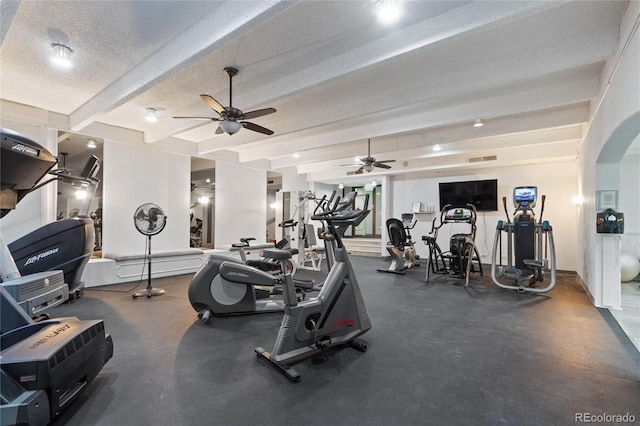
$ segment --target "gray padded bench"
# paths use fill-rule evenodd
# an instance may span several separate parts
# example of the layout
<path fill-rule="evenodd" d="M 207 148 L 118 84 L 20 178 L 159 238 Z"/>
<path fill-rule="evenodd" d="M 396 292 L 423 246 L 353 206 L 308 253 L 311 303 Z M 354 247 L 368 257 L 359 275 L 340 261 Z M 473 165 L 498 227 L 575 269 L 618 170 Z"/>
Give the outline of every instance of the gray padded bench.
<path fill-rule="evenodd" d="M 192 256 L 195 255 L 200 256 L 204 253 L 203 250 L 196 248 L 186 248 L 182 249 L 153 250 L 151 254 L 151 259 L 170 257 Z M 147 253 L 140 251 L 127 251 L 129 252 L 115 253 L 103 253 L 102 257 L 114 260 L 120 262 L 125 261 L 143 259 L 147 257 Z"/>
<path fill-rule="evenodd" d="M 163 277 L 191 273 L 196 272 L 203 262 L 205 252 L 198 248 L 185 248 L 183 249 L 175 249 L 153 250 L 151 254 L 152 265 L 151 269 L 152 277 Z M 116 262 L 115 273 L 118 281 L 122 282 L 139 279 L 142 273 L 146 274 L 147 254 L 142 251 L 127 251 L 129 252 L 111 253 L 103 253 L 103 258 L 112 260 Z"/>

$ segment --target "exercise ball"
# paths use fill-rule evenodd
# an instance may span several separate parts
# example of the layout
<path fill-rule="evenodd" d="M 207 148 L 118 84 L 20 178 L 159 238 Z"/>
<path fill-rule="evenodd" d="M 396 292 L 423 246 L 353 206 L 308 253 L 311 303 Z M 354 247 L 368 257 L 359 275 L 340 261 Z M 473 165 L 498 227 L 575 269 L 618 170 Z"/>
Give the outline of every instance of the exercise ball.
<path fill-rule="evenodd" d="M 621 275 L 621 282 L 628 282 L 634 279 L 640 272 L 640 259 L 635 255 L 631 253 L 627 252 L 623 252 L 620 259 Z"/>

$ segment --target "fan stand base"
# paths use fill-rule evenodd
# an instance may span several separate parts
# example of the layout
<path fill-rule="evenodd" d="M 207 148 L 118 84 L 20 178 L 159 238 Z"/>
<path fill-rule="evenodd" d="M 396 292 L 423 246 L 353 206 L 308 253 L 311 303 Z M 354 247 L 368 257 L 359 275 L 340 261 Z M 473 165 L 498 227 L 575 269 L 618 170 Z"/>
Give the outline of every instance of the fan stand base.
<path fill-rule="evenodd" d="M 153 296 L 160 296 L 166 294 L 165 290 L 157 288 L 147 288 L 147 289 L 133 293 L 131 298 L 137 299 L 135 298 L 142 297 L 150 298 Z"/>

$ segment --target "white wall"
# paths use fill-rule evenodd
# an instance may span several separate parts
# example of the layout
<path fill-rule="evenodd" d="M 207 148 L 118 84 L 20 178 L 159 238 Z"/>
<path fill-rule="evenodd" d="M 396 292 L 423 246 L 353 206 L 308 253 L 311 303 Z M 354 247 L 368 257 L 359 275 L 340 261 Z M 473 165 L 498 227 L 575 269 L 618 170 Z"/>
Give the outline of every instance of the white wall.
<path fill-rule="evenodd" d="M 580 213 L 580 230 L 579 250 L 583 255 L 579 259 L 577 272 L 586 284 L 593 302 L 596 306 L 619 308 L 620 300 L 620 280 L 602 278 L 619 276 L 619 267 L 614 258 L 603 262 L 603 237 L 595 233 L 596 204 L 595 195 L 599 185 L 596 172 L 598 160 L 604 152 L 603 148 L 611 143 L 607 149 L 621 150 L 622 154 L 640 131 L 640 121 L 636 118 L 640 109 L 640 47 L 640 34 L 633 29 L 640 16 L 640 2 L 630 2 L 621 25 L 620 47 L 616 56 L 608 61 L 601 79 L 603 83 L 602 95 L 592 102 L 591 110 L 592 118 L 581 144 L 578 157 L 578 183 L 579 191 L 584 200 Z M 623 128 L 624 132 L 616 131 Z M 622 143 L 627 145 L 622 149 Z"/>
<path fill-rule="evenodd" d="M 439 208 L 439 182 L 452 182 L 473 180 L 498 179 L 499 210 L 495 212 L 478 212 L 477 223 L 476 244 L 483 263 L 490 264 L 497 221 L 506 219 L 502 203 L 502 197 L 507 196 L 509 213 L 513 214 L 512 193 L 514 186 L 537 186 L 540 195 L 546 195 L 546 201 L 543 220 L 548 220 L 552 226 L 556 248 L 557 269 L 562 270 L 575 271 L 579 254 L 577 248 L 577 207 L 571 203 L 577 192 L 576 178 L 577 170 L 575 161 L 562 163 L 544 164 L 489 169 L 472 175 L 463 175 L 434 178 L 419 174 L 395 176 L 392 183 L 392 192 L 393 196 L 391 217 L 400 218 L 402 213 L 410 213 L 413 202 L 420 201 L 425 206 L 435 206 L 436 212 Z M 429 254 L 427 248 L 423 243 L 421 237 L 430 233 L 434 214 L 418 214 L 419 222 L 411 232 L 416 250 L 421 257 L 426 258 Z M 446 224 L 439 232 L 438 244 L 444 249 L 449 246 L 449 238 L 453 233 L 470 232 L 470 226 L 461 224 Z M 539 217 L 541 203 L 540 196 L 535 211 Z M 503 250 L 503 260 L 506 260 L 506 250 Z M 503 237 L 503 244 L 506 248 L 506 241 Z"/>
<path fill-rule="evenodd" d="M 619 207 L 619 211 L 623 212 L 625 216 L 625 228 L 621 243 L 621 249 L 636 255 L 640 259 L 640 150 L 630 151 L 625 154 L 620 163 Z"/>
<path fill-rule="evenodd" d="M 256 237 L 256 243 L 264 243 L 266 239 L 267 177 L 266 171 L 255 169 L 238 164 L 233 164 L 217 161 L 215 171 L 216 175 L 215 208 L 215 248 L 225 248 L 238 241 L 242 237 Z"/>
<path fill-rule="evenodd" d="M 167 217 L 167 224 L 164 230 L 152 238 L 152 249 L 172 249 L 189 247 L 190 157 L 159 151 L 148 145 L 133 146 L 106 139 L 104 143 L 103 184 L 103 253 L 120 253 L 130 251 L 144 251 L 147 239 L 134 228 L 133 216 L 137 207 L 145 203 L 155 203 L 163 209 Z"/>

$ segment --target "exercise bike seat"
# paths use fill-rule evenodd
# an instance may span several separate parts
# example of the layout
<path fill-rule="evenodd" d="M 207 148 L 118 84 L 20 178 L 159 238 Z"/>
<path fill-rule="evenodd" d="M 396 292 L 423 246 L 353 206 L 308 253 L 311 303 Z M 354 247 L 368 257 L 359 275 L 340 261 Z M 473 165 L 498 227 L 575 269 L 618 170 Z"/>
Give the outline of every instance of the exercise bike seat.
<path fill-rule="evenodd" d="M 291 259 L 293 254 L 297 254 L 299 250 L 295 249 L 283 249 L 271 248 L 269 249 L 264 249 L 259 253 L 262 257 L 276 260 Z"/>

